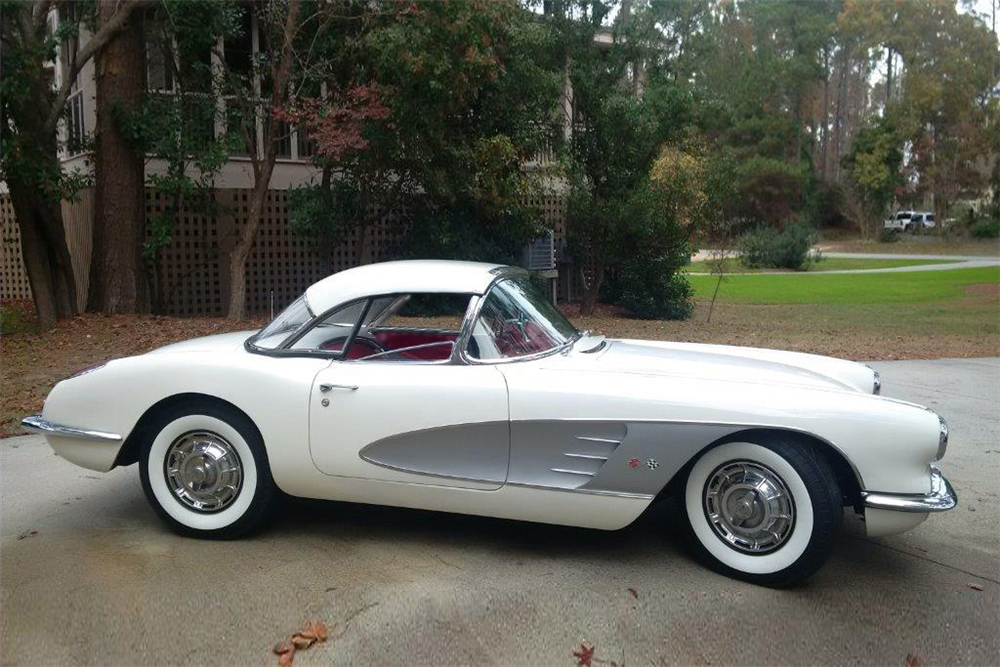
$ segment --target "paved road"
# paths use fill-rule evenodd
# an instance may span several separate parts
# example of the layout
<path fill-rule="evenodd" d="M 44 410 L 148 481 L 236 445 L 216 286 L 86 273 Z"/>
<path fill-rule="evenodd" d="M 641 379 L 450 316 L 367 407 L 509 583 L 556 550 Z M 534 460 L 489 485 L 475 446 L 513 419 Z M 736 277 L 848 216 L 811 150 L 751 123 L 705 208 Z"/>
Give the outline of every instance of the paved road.
<path fill-rule="evenodd" d="M 596 644 L 596 657 L 632 665 L 701 664 L 904 664 L 907 654 L 917 654 L 924 664 L 1000 664 L 1000 496 L 1000 359 L 881 362 L 888 395 L 922 402 L 948 415 L 953 441 L 943 467 L 960 494 L 960 507 L 902 536 L 866 540 L 855 523 L 827 566 L 806 586 L 784 592 L 755 587 L 711 574 L 689 558 L 672 523 L 676 510 L 666 504 L 623 531 L 609 533 L 422 512 L 318 502 L 293 502 L 273 529 L 250 541 L 215 544 L 179 538 L 163 529 L 143 499 L 135 467 L 98 476 L 56 458 L 36 436 L 12 439 L 0 443 L 0 587 L 2 594 L 0 653 L 3 664 L 275 664 L 269 648 L 306 619 L 322 619 L 340 630 L 338 639 L 296 656 L 296 664 L 572 664 L 571 650 L 584 639 Z"/>
<path fill-rule="evenodd" d="M 880 260 L 912 260 L 945 261 L 949 263 L 937 264 L 917 264 L 905 266 L 869 269 L 851 269 L 807 272 L 771 271 L 754 271 L 753 275 L 775 274 L 780 275 L 817 275 L 871 273 L 888 273 L 922 271 L 951 270 L 969 268 L 1000 267 L 1000 257 L 934 254 L 925 255 L 897 253 L 858 253 L 822 251 L 822 257 L 829 258 Z M 692 262 L 706 261 L 712 259 L 711 251 L 700 250 L 692 256 Z M 707 275 L 707 272 L 692 272 L 691 275 Z M 734 250 L 733 255 L 738 254 Z"/>

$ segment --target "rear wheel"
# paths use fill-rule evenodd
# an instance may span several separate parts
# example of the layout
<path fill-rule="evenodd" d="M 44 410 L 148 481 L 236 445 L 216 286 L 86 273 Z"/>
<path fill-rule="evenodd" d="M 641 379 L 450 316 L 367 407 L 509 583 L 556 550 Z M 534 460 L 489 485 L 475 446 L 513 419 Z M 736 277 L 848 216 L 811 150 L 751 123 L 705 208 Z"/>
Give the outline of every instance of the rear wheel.
<path fill-rule="evenodd" d="M 144 492 L 157 514 L 170 528 L 183 535 L 203 538 L 224 539 L 240 537 L 263 526 L 278 494 L 271 475 L 262 439 L 254 424 L 243 414 L 227 406 L 211 404 L 184 404 L 168 408 L 154 418 L 140 461 L 140 474 Z"/>
<path fill-rule="evenodd" d="M 813 574 L 827 559 L 838 539 L 843 517 L 841 498 L 835 475 L 821 455 L 809 446 L 796 441 L 777 439 L 755 442 L 729 442 L 710 449 L 700 457 L 688 475 L 683 499 L 690 541 L 698 556 L 716 571 L 756 584 L 781 587 L 796 584 Z"/>

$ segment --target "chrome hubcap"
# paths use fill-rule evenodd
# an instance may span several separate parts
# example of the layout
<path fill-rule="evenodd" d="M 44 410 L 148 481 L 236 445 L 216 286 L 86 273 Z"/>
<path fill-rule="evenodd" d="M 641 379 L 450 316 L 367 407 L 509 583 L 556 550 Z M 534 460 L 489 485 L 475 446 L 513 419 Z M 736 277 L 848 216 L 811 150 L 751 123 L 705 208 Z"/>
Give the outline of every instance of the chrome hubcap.
<path fill-rule="evenodd" d="M 241 461 L 234 447 L 226 440 L 217 434 L 209 432 L 193 432 L 181 436 L 170 446 L 165 459 L 165 476 L 168 486 L 180 502 L 188 508 L 201 512 L 215 512 L 226 508 L 236 499 L 241 489 L 243 477 Z"/>
<path fill-rule="evenodd" d="M 733 461 L 720 466 L 709 478 L 704 491 L 704 511 L 715 532 L 723 541 L 736 550 L 757 555 L 767 553 L 780 547 L 792 532 L 795 513 L 793 499 L 783 480 L 772 470 L 758 463 L 747 461 Z"/>

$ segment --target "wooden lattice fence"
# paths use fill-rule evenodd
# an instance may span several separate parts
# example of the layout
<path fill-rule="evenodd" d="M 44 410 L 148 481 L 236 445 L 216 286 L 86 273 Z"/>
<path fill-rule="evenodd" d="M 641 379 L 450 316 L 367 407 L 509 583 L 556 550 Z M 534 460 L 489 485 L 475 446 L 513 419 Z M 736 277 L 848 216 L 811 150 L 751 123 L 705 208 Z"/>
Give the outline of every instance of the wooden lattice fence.
<path fill-rule="evenodd" d="M 251 314 L 267 314 L 272 307 L 277 311 L 299 296 L 311 284 L 332 273 L 381 259 L 398 238 L 402 228 L 400 210 L 373 211 L 374 223 L 353 233 L 333 251 L 319 249 L 313 241 L 291 232 L 287 217 L 288 191 L 271 190 L 268 197 L 257 239 L 247 262 L 247 311 Z M 223 316 L 229 297 L 229 259 L 239 227 L 246 224 L 251 191 L 240 189 L 221 189 L 214 192 L 217 205 L 215 215 L 183 211 L 174 224 L 171 244 L 161 251 L 160 277 L 164 286 L 164 312 L 178 316 Z M 20 239 L 9 196 L 0 193 L 0 228 L 3 244 L 0 271 L 0 298 L 23 299 L 31 296 L 21 255 Z M 91 247 L 93 190 L 85 190 L 76 201 L 63 206 L 67 235 L 79 288 L 80 306 L 85 306 Z M 558 194 L 545 194 L 531 201 L 542 213 L 547 224 L 554 228 L 556 248 L 563 247 L 565 200 Z M 147 219 L 161 213 L 168 204 L 163 195 L 147 188 L 146 197 Z M 579 293 L 570 270 L 561 270 L 558 291 L 560 300 Z"/>

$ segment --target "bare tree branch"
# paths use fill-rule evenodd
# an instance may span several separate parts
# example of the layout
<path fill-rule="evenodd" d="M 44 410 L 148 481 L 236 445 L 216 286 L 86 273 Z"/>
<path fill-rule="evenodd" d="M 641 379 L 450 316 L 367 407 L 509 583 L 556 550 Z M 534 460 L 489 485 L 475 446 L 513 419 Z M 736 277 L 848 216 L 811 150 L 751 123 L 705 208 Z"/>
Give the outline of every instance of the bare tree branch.
<path fill-rule="evenodd" d="M 74 83 L 82 67 L 90 60 L 110 41 L 122 30 L 134 11 L 145 3 L 140 0 L 118 0 L 120 4 L 112 19 L 100 27 L 96 33 L 80 48 L 72 65 L 68 70 L 66 77 L 53 101 L 46 118 L 44 127 L 47 133 L 54 131 L 70 94 Z"/>
<path fill-rule="evenodd" d="M 33 5 L 32 10 L 32 22 L 34 23 L 36 31 L 44 28 L 49 11 L 52 5 L 52 0 L 40 0 Z"/>

